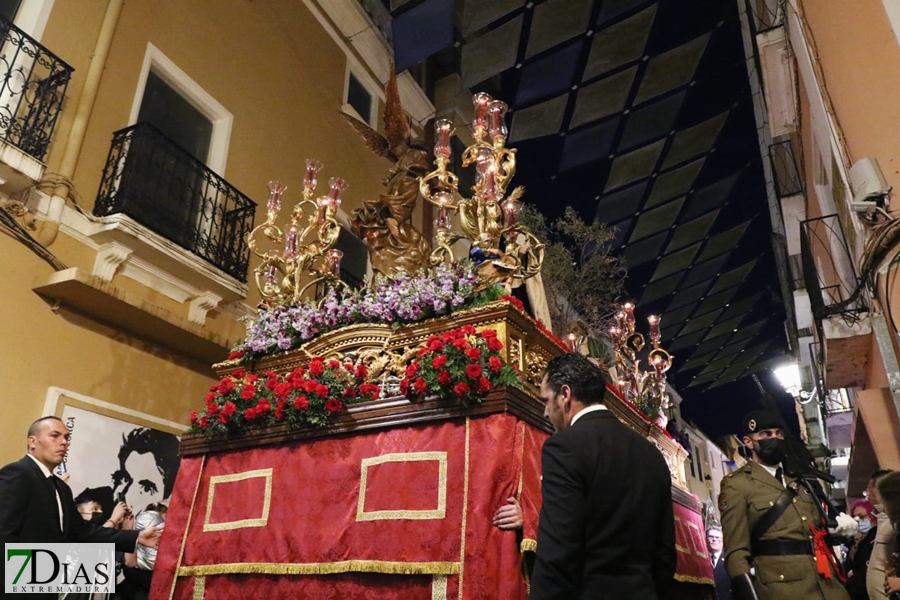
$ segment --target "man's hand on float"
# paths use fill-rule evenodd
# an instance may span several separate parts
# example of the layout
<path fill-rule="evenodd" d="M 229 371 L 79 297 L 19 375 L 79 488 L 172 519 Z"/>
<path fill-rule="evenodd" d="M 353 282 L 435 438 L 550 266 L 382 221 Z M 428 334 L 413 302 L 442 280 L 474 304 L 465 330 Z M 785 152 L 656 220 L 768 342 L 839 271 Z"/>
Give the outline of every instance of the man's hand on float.
<path fill-rule="evenodd" d="M 157 548 L 160 540 L 163 525 L 151 527 L 142 530 L 139 534 L 137 544 L 152 548 Z"/>
<path fill-rule="evenodd" d="M 493 517 L 493 525 L 502 530 L 512 530 L 522 528 L 524 521 L 521 506 L 515 497 L 509 497 L 506 504 L 497 509 Z"/>

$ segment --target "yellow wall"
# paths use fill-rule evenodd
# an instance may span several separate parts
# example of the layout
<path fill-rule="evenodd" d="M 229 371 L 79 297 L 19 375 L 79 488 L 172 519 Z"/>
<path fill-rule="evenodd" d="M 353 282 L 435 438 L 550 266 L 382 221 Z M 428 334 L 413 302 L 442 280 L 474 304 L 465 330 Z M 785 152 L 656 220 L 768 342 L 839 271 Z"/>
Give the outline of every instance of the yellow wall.
<path fill-rule="evenodd" d="M 222 1 L 218 0 L 130 0 L 124 4 L 73 180 L 83 208 L 92 209 L 113 132 L 127 125 L 148 41 L 160 50 L 234 115 L 225 179 L 261 205 L 256 223 L 263 221 L 267 180 L 278 178 L 289 185 L 284 201 L 288 207 L 300 197 L 304 159 L 314 156 L 326 165 L 319 178 L 321 192 L 330 176 L 339 175 L 350 181 L 343 208 L 348 211 L 378 194 L 390 163 L 373 155 L 338 114 L 343 98 L 346 57 L 299 0 Z M 0 397 L 0 408 L 6 416 L 0 447 L 0 465 L 23 455 L 26 427 L 40 414 L 50 385 L 187 425 L 189 412 L 199 406 L 213 379 L 209 371 L 178 356 L 64 310 L 57 313 L 30 289 L 53 272 L 51 268 L 21 245 L 0 234 L 0 252 L 6 266 L 0 286 L 4 318 L 0 320 L 0 362 L 5 391 Z M 107 3 L 96 0 L 67 0 L 55 3 L 41 43 L 76 69 L 47 159 L 48 172 L 57 172 Z M 66 264 L 90 270 L 94 254 L 63 233 L 50 249 Z M 117 274 L 114 286 L 143 293 L 148 301 L 186 317 L 188 308 Z M 229 317 L 210 315 L 208 329 L 235 332 Z M 250 306 L 258 301 L 251 282 Z"/>

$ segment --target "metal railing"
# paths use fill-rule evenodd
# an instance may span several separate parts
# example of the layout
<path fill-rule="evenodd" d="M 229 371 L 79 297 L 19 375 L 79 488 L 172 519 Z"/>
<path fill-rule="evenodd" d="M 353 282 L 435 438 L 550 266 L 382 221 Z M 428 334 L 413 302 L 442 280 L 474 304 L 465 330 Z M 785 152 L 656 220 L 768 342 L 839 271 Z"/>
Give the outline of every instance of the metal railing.
<path fill-rule="evenodd" d="M 798 168 L 790 140 L 770 144 L 769 153 L 777 196 L 781 199 L 795 195 L 803 192 L 803 180 Z"/>
<path fill-rule="evenodd" d="M 0 18 L 0 138 L 14 145 L 27 154 L 42 161 L 47 152 L 73 69 L 27 34 L 5 19 Z"/>
<path fill-rule="evenodd" d="M 235 279 L 246 281 L 249 262 L 249 249 L 244 236 L 253 229 L 256 209 L 255 203 L 147 122 L 115 132 L 98 193 L 93 215 L 100 217 L 123 213 L 152 230 L 209 262 Z"/>
<path fill-rule="evenodd" d="M 747 4 L 749 11 L 752 16 L 752 26 L 754 34 L 762 33 L 783 25 L 784 21 L 784 4 L 783 0 L 747 0 Z"/>

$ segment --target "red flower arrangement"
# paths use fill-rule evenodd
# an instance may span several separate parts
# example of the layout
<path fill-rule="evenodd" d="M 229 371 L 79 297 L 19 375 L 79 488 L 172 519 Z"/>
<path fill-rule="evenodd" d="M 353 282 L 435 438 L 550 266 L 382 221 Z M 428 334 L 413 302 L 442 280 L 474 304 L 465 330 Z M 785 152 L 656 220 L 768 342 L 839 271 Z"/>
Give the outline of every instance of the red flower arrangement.
<path fill-rule="evenodd" d="M 521 379 L 517 371 L 504 363 L 499 354 L 504 345 L 498 338 L 495 329 L 484 329 L 478 334 L 473 326 L 467 325 L 428 339 L 415 360 L 408 366 L 404 377 L 399 384 L 401 393 L 408 396 L 434 395 L 456 397 L 466 403 L 481 402 L 491 389 L 506 385 L 521 385 Z"/>
<path fill-rule="evenodd" d="M 303 427 L 325 427 L 331 416 L 342 411 L 344 405 L 377 398 L 380 394 L 379 386 L 365 381 L 368 375 L 364 365 L 356 366 L 316 357 L 310 363 L 307 368 L 299 367 L 282 377 L 270 370 L 259 376 L 239 368 L 211 387 L 202 412 L 191 412 L 191 430 L 211 434 L 223 434 L 241 429 L 251 423 L 266 425 L 281 423 Z"/>
<path fill-rule="evenodd" d="M 546 335 L 555 343 L 567 352 L 569 352 L 569 349 L 567 345 L 538 319 L 534 318 L 525 311 L 523 303 L 518 299 L 510 295 L 503 295 L 498 300 L 510 303 L 521 311 L 536 324 L 536 326 L 540 331 Z"/>

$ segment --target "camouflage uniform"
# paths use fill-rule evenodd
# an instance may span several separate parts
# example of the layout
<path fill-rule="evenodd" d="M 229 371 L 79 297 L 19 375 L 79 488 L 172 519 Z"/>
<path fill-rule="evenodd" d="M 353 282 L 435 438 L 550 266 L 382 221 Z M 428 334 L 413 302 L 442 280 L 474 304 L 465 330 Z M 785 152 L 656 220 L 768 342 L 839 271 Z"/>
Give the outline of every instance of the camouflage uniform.
<path fill-rule="evenodd" d="M 809 543 L 812 549 L 812 533 L 808 525 L 822 526 L 816 498 L 794 478 L 784 475 L 784 486 L 762 466 L 752 461 L 723 480 L 719 500 L 724 536 L 725 565 L 730 577 L 734 578 L 749 573 L 754 566 L 753 586 L 760 600 L 849 600 L 849 596 L 834 572 L 828 579 L 818 573 L 816 559 L 813 553 L 753 556 L 751 536 L 754 526 L 775 503 L 784 491 L 786 486 L 798 492 L 791 504 L 771 527 L 760 536 L 760 540 L 789 540 Z"/>

